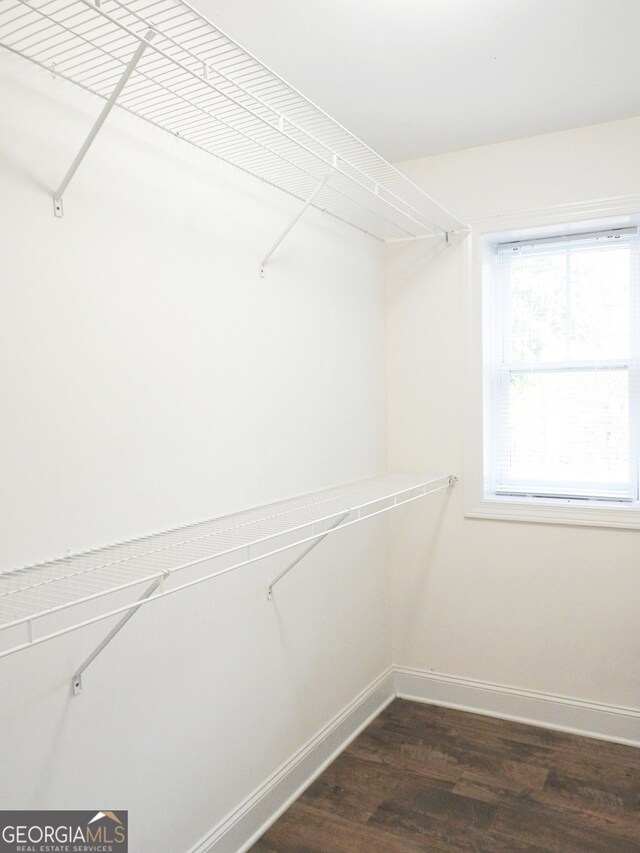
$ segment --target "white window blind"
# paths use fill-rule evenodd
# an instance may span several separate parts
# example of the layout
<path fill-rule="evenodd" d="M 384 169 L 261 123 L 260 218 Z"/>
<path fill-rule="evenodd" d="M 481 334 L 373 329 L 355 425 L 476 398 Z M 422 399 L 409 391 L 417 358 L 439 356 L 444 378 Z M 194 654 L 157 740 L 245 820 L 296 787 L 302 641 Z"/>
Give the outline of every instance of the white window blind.
<path fill-rule="evenodd" d="M 640 335 L 637 228 L 497 245 L 498 289 L 496 302 L 493 389 L 491 468 L 486 482 L 492 494 L 555 498 L 630 501 L 638 500 L 639 371 Z"/>

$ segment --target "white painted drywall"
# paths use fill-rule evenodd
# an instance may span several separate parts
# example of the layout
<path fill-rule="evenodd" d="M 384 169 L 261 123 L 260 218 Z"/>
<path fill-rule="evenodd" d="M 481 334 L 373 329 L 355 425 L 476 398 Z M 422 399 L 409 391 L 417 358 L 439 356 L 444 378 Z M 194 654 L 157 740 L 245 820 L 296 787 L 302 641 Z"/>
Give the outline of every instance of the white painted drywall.
<path fill-rule="evenodd" d="M 434 511 L 425 525 L 425 513 L 411 509 L 400 519 L 392 519 L 394 590 L 394 664 L 617 706 L 640 707 L 640 539 L 637 531 L 464 519 L 463 513 L 465 405 L 465 290 L 467 285 L 464 246 L 458 242 L 447 248 L 421 244 L 388 248 L 389 460 L 391 468 L 453 471 L 462 479 L 451 494 L 432 497 Z M 496 230 L 500 230 L 502 213 L 629 195 L 640 191 L 640 118 L 479 148 L 403 164 L 402 168 L 437 199 L 466 221 L 496 215 Z"/>
<path fill-rule="evenodd" d="M 640 62 L 635 38 L 640 25 L 640 7 L 635 0 L 480 0 L 395 0 L 391 13 L 389 0 L 324 0 L 320 2 L 193 0 L 193 5 L 388 159 L 400 160 L 637 115 Z"/>
<path fill-rule="evenodd" d="M 263 280 L 259 276 L 259 260 L 297 210 L 299 203 L 123 113 L 115 110 L 66 193 L 64 220 L 54 218 L 50 193 L 65 172 L 101 107 L 94 98 L 5 52 L 0 58 L 0 241 L 1 548 L 0 568 L 5 569 L 372 475 L 385 469 L 385 306 L 379 243 L 315 211 L 310 211 L 274 256 Z M 143 609 L 87 672 L 83 696 L 71 698 L 69 677 L 109 627 L 104 623 L 0 661 L 0 808 L 129 809 L 132 853 L 175 853 L 189 849 L 390 665 L 391 656 L 383 520 L 330 537 L 280 585 L 273 603 L 266 601 L 266 584 L 283 568 L 283 558 L 272 559 Z"/>

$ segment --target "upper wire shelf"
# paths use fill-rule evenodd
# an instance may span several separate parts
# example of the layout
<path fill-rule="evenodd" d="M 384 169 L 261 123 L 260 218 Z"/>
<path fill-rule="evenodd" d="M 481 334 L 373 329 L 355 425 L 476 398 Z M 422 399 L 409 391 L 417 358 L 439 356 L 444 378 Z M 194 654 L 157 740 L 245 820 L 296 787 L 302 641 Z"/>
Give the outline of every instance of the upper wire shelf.
<path fill-rule="evenodd" d="M 108 101 L 135 52 L 144 44 L 145 48 L 118 99 L 118 105 L 141 118 L 218 157 L 303 201 L 313 197 L 314 206 L 382 240 L 406 239 L 465 230 L 465 226 L 430 196 L 182 0 L 4 0 L 0 8 L 0 42 L 3 46 Z"/>
<path fill-rule="evenodd" d="M 451 486 L 456 478 L 452 476 L 420 477 L 413 475 L 387 475 L 251 509 L 211 520 L 27 567 L 0 573 L 0 658 L 117 614 L 132 613 L 142 605 L 297 546 L 320 541 L 329 534 Z M 269 598 L 273 587 L 299 560 L 300 555 L 269 586 Z M 214 568 L 205 562 L 225 557 L 224 564 Z M 153 585 L 140 600 L 140 587 L 149 583 Z M 198 569 L 195 576 L 186 569 Z"/>

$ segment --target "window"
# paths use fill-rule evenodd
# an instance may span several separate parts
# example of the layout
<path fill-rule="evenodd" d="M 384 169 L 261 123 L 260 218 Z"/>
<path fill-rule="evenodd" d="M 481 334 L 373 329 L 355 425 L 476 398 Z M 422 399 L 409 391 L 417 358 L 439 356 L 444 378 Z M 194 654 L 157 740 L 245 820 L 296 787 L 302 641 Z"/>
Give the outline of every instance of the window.
<path fill-rule="evenodd" d="M 486 487 L 491 494 L 554 498 L 629 501 L 638 500 L 638 319 L 637 230 L 628 229 L 498 244 L 496 248 L 497 286 L 493 301 L 494 340 L 486 342 L 494 353 L 487 361 L 493 365 L 486 416 L 489 466 Z"/>
<path fill-rule="evenodd" d="M 474 235 L 475 277 L 471 280 L 469 417 L 466 497 L 467 515 L 640 527 L 639 455 L 640 443 L 640 292 L 638 218 L 631 216 L 597 222 L 540 227 Z"/>

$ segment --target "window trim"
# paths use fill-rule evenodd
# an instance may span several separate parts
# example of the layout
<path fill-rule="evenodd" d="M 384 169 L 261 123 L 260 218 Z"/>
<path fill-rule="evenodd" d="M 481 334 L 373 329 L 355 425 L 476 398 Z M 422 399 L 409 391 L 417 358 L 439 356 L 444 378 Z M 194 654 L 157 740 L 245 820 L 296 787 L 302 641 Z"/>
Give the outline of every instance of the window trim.
<path fill-rule="evenodd" d="M 532 498 L 508 495 L 485 497 L 485 448 L 483 430 L 484 388 L 489 365 L 484 362 L 483 340 L 483 314 L 487 309 L 487 297 L 482 285 L 484 277 L 491 272 L 491 265 L 496 263 L 496 256 L 492 246 L 498 243 L 552 237 L 561 228 L 568 234 L 640 226 L 640 194 L 622 198 L 518 212 L 471 221 L 471 236 L 467 242 L 466 345 L 465 476 L 465 515 L 471 518 L 640 529 L 640 502 L 605 502 L 551 498 Z"/>

